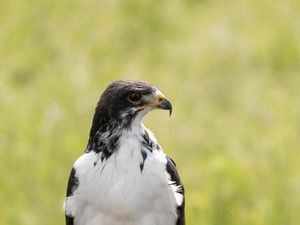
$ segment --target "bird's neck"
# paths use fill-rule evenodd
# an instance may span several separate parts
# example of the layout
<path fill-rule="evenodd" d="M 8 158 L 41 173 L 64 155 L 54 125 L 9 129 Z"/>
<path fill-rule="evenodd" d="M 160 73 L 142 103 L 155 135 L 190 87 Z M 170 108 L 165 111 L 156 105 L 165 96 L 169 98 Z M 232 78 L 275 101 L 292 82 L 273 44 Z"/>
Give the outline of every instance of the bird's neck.
<path fill-rule="evenodd" d="M 124 118 L 121 120 L 109 120 L 107 123 L 107 120 L 99 118 L 97 125 L 93 124 L 90 132 L 90 136 L 86 150 L 86 152 L 93 151 L 97 153 L 101 153 L 101 159 L 109 158 L 111 154 L 117 150 L 119 146 L 119 141 L 121 136 L 125 133 L 128 135 L 133 135 L 139 138 L 145 133 L 145 128 L 143 124 L 142 117 L 137 116 L 129 122 Z"/>

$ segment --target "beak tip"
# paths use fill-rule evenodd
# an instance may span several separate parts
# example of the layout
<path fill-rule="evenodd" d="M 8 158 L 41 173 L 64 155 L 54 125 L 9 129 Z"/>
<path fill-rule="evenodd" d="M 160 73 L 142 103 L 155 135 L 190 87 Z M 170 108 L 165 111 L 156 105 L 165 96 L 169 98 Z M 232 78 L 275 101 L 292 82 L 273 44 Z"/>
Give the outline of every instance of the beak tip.
<path fill-rule="evenodd" d="M 167 105 L 166 109 L 170 110 L 169 111 L 169 117 L 171 117 L 173 109 L 172 110 L 172 106 L 170 102 L 171 101 L 166 100 L 167 102 L 166 106 Z"/>
<path fill-rule="evenodd" d="M 169 117 L 171 117 L 172 113 L 172 109 L 169 109 Z"/>

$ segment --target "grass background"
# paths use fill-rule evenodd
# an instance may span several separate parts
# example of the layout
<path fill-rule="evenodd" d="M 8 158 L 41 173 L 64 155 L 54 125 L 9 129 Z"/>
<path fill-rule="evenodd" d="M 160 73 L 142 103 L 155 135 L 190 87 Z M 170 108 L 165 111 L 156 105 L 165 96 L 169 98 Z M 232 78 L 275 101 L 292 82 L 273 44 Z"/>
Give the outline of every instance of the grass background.
<path fill-rule="evenodd" d="M 21 224 L 40 225 L 64 224 L 64 215 L 62 207 L 69 171 L 75 159 L 83 152 L 86 145 L 94 107 L 100 94 L 112 80 L 123 78 L 143 79 L 156 85 L 172 100 L 175 114 L 169 119 L 166 112 L 158 111 L 149 114 L 145 120 L 146 125 L 154 132 L 163 148 L 176 161 L 186 188 L 186 203 L 187 225 L 293 225 L 300 224 L 300 73 L 300 2 L 296 0 L 263 1 L 255 0 L 202 1 L 113 0 L 66 0 L 21 1 L 0 0 L 0 200 L 0 224 Z"/>

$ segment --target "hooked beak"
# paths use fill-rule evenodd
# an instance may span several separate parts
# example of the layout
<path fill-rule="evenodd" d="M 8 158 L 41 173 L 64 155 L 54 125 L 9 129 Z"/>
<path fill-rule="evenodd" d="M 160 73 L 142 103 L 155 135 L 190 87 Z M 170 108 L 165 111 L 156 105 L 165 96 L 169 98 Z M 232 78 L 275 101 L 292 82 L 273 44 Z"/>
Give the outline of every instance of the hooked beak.
<path fill-rule="evenodd" d="M 171 116 L 172 112 L 172 106 L 169 100 L 164 97 L 160 98 L 158 100 L 157 108 L 165 110 L 169 110 L 169 116 Z"/>
<path fill-rule="evenodd" d="M 146 104 L 137 107 L 140 109 L 144 109 L 148 108 L 157 109 L 169 110 L 169 116 L 171 116 L 172 112 L 172 106 L 169 100 L 158 90 L 157 90 L 155 94 L 145 97 Z"/>

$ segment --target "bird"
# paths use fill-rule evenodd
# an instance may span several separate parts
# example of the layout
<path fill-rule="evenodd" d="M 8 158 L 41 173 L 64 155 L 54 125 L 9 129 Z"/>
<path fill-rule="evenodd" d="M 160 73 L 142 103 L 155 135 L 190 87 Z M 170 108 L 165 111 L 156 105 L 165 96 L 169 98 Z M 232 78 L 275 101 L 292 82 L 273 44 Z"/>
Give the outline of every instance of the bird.
<path fill-rule="evenodd" d="M 87 147 L 84 152 L 74 163 L 68 181 L 66 198 L 64 204 L 66 225 L 185 225 L 185 206 L 184 187 L 182 183 L 174 161 L 164 153 L 162 148 L 158 143 L 153 133 L 143 125 L 143 118 L 146 114 L 155 109 L 168 110 L 171 117 L 172 111 L 172 104 L 159 89 L 153 85 L 141 80 L 116 80 L 111 83 L 102 94 L 96 106 L 89 135 Z"/>

